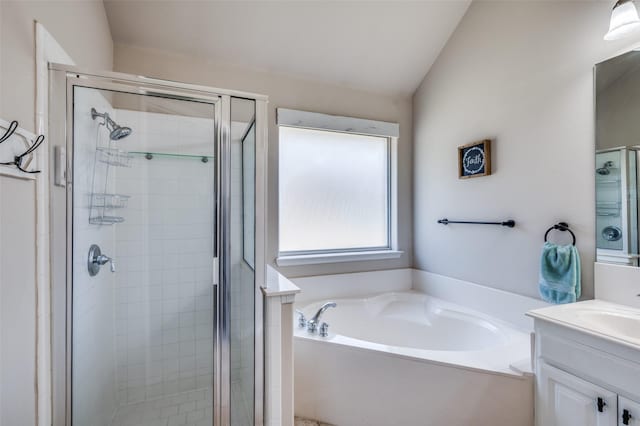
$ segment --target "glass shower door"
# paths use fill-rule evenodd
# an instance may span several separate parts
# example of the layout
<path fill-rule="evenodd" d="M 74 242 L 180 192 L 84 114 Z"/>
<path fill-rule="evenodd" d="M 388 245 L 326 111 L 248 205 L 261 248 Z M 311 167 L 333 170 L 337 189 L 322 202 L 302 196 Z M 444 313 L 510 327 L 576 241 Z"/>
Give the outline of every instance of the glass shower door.
<path fill-rule="evenodd" d="M 230 271 L 230 371 L 230 426 L 247 426 L 254 425 L 255 411 L 255 303 L 256 299 L 255 268 L 255 161 L 256 140 L 255 123 L 256 110 L 255 101 L 241 98 L 231 98 L 230 157 L 230 213 L 229 217 L 230 235 L 230 249 L 229 253 Z"/>
<path fill-rule="evenodd" d="M 214 353 L 218 312 L 214 301 L 215 259 L 218 255 L 219 238 L 217 234 L 218 185 L 217 122 L 219 104 L 216 98 L 191 100 L 184 96 L 128 90 L 126 86 L 105 83 L 99 87 L 72 86 L 73 106 L 72 271 L 71 300 L 71 425 L 78 426 L 214 425 Z"/>

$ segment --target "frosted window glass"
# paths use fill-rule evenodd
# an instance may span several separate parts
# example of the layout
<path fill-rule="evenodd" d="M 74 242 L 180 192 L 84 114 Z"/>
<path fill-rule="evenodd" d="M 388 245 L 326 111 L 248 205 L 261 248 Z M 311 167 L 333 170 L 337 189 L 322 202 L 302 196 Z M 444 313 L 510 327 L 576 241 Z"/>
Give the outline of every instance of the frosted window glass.
<path fill-rule="evenodd" d="M 389 142 L 388 138 L 280 126 L 279 131 L 279 206 L 280 224 L 279 229 L 280 251 L 284 252 L 378 248 L 388 248 L 388 206 Z"/>

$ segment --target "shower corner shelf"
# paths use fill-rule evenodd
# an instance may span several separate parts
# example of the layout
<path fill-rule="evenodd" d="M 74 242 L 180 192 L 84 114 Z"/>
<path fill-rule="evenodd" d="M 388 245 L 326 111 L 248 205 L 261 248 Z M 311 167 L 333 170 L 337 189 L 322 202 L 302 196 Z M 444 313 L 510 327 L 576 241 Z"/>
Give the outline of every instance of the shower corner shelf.
<path fill-rule="evenodd" d="M 104 215 L 102 216 L 91 217 L 89 218 L 89 222 L 90 224 L 99 225 L 111 225 L 115 224 L 122 223 L 124 222 L 124 218 L 120 216 L 112 216 Z"/>
<path fill-rule="evenodd" d="M 91 207 L 107 209 L 118 209 L 126 207 L 130 196 L 126 195 L 118 194 L 98 193 L 94 193 L 91 197 Z"/>
<path fill-rule="evenodd" d="M 105 163 L 112 166 L 121 167 L 131 167 L 131 163 L 133 155 L 129 152 L 114 148 L 109 148 L 99 147 L 96 148 L 98 161 Z"/>
<path fill-rule="evenodd" d="M 91 214 L 89 220 L 89 224 L 100 225 L 111 225 L 124 222 L 124 217 L 108 215 L 105 212 L 112 209 L 120 209 L 126 207 L 130 196 L 118 194 L 100 193 L 91 194 Z"/>

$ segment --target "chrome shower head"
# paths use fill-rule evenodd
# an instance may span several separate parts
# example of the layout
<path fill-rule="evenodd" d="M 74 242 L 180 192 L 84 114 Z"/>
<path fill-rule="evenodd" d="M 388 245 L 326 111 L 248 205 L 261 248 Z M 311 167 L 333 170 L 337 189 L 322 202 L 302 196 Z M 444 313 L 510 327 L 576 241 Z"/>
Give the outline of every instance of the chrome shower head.
<path fill-rule="evenodd" d="M 111 140 L 119 140 L 124 138 L 128 136 L 132 133 L 132 129 L 128 127 L 123 127 L 115 124 L 115 128 L 111 131 L 110 136 Z"/>
<path fill-rule="evenodd" d="M 611 161 L 606 161 L 603 166 L 604 167 L 598 168 L 596 169 L 596 173 L 598 173 L 600 175 L 609 175 L 611 171 L 610 169 L 614 166 L 614 163 Z"/>
<path fill-rule="evenodd" d="M 108 113 L 98 113 L 93 107 L 91 110 L 91 115 L 94 120 L 98 117 L 104 118 L 105 121 L 104 124 L 110 132 L 110 139 L 116 141 L 124 138 L 128 136 L 132 133 L 132 129 L 129 127 L 124 127 L 119 125 L 112 119 L 110 117 Z"/>

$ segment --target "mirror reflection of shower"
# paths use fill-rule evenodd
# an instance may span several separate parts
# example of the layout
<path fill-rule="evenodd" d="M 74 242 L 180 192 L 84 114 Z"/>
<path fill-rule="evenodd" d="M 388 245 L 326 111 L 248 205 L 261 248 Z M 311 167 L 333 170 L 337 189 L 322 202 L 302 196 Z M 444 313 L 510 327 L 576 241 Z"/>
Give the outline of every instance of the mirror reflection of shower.
<path fill-rule="evenodd" d="M 596 152 L 595 196 L 596 200 L 596 236 L 597 260 L 613 263 L 638 266 L 638 248 L 639 244 L 638 221 L 639 214 L 638 193 L 639 171 L 638 167 L 640 156 L 640 152 L 634 147 L 619 147 L 600 150 Z"/>
<path fill-rule="evenodd" d="M 110 139 L 116 141 L 124 138 L 128 136 L 132 133 L 132 128 L 118 125 L 106 112 L 102 113 L 97 112 L 96 108 L 91 108 L 91 115 L 94 120 L 99 117 L 104 118 L 104 123 L 103 123 L 110 132 Z"/>
<path fill-rule="evenodd" d="M 606 161 L 603 166 L 604 167 L 597 168 L 596 171 L 599 175 L 609 175 L 611 172 L 611 168 L 613 168 L 614 164 L 612 161 Z"/>

